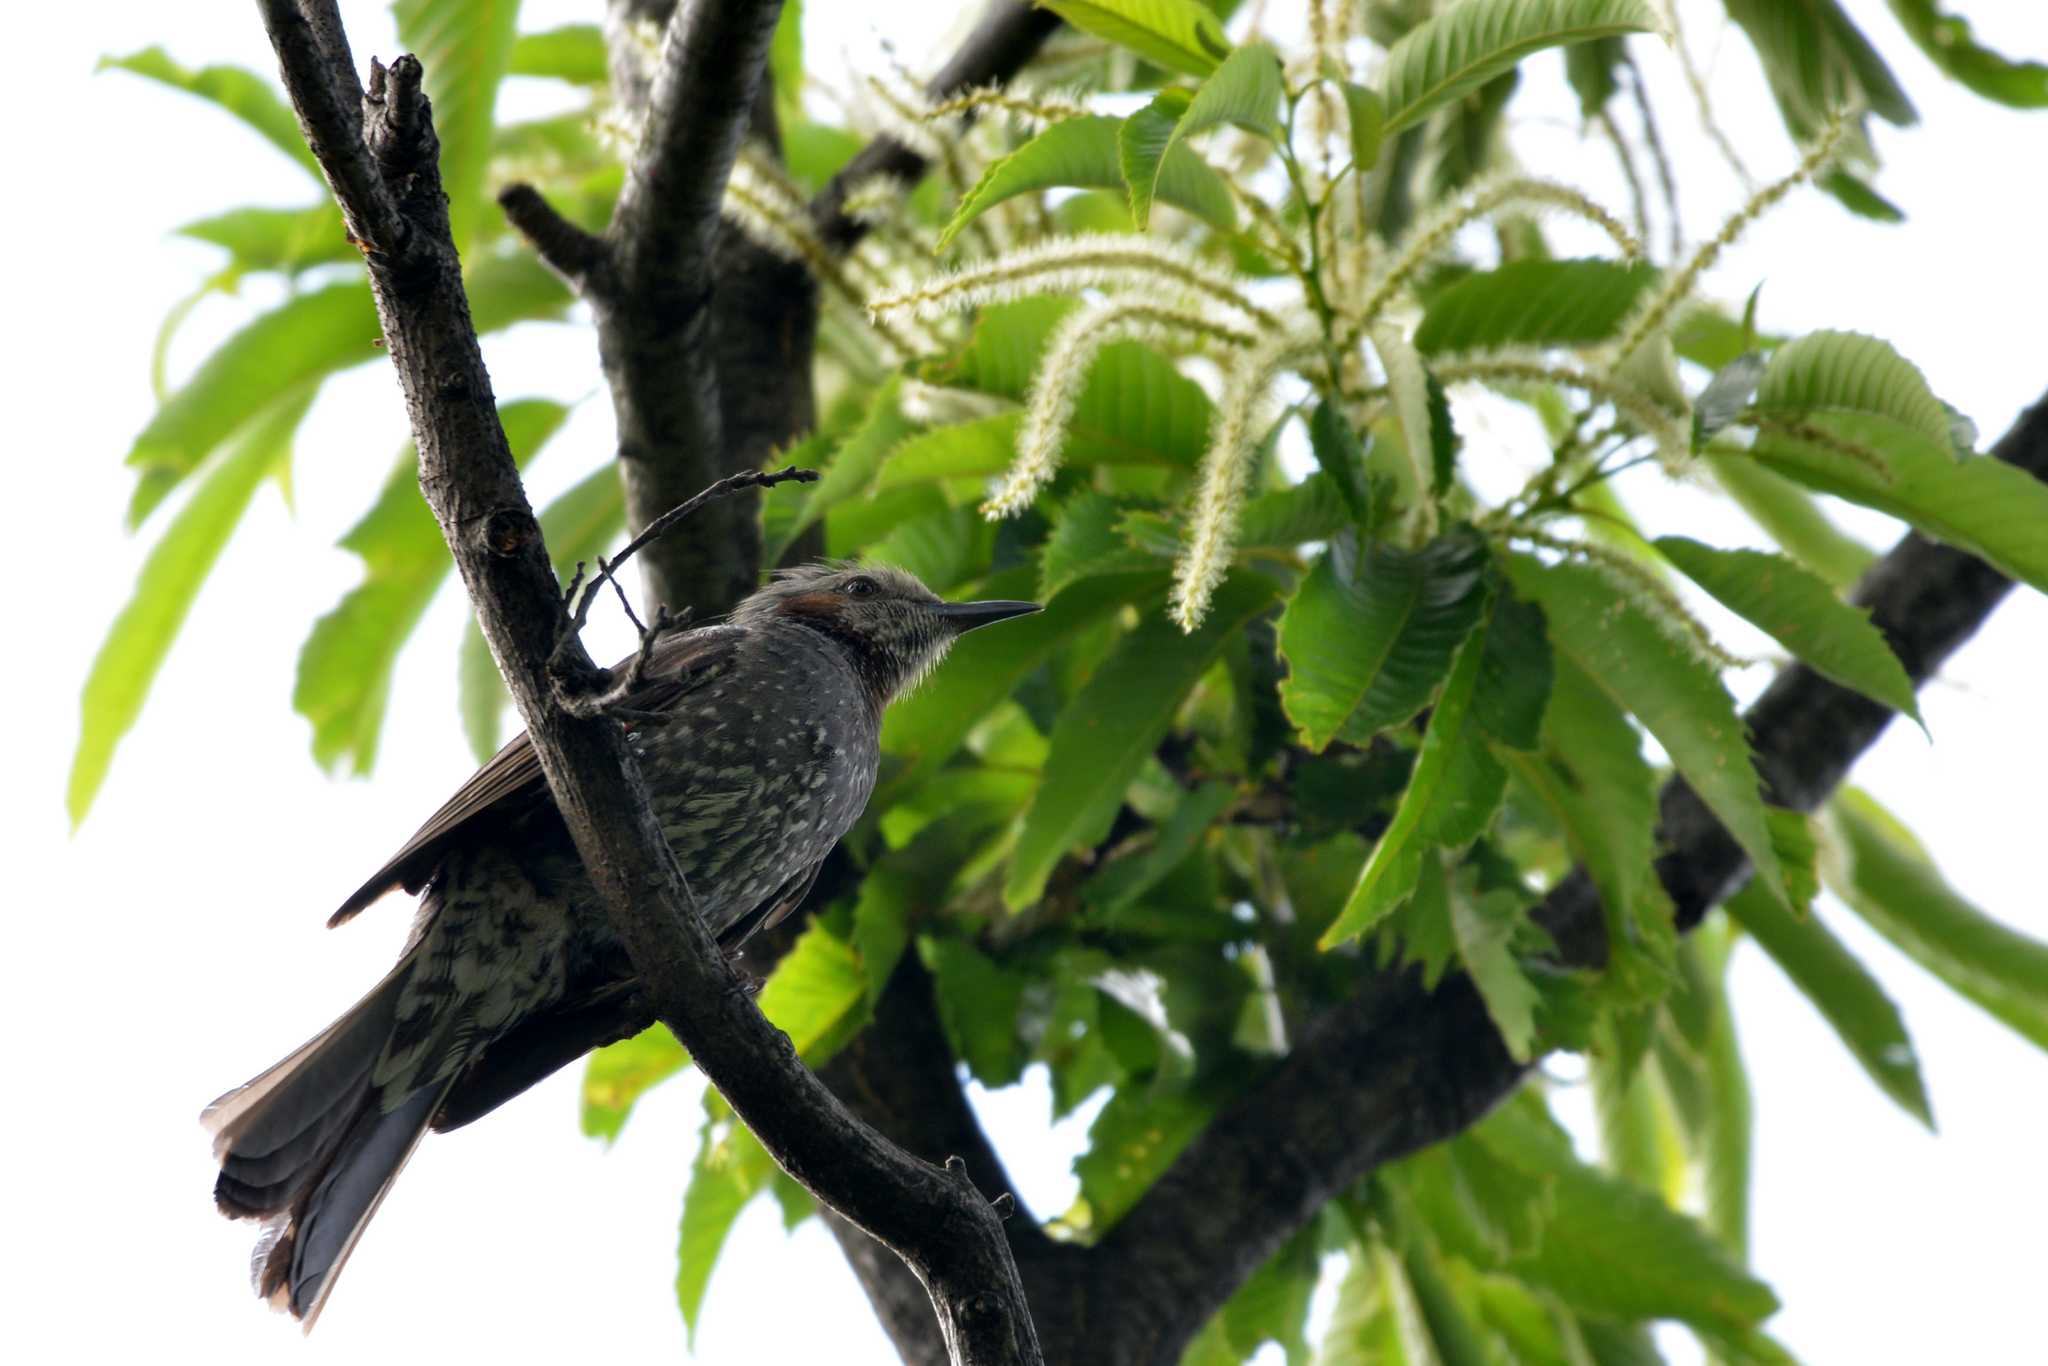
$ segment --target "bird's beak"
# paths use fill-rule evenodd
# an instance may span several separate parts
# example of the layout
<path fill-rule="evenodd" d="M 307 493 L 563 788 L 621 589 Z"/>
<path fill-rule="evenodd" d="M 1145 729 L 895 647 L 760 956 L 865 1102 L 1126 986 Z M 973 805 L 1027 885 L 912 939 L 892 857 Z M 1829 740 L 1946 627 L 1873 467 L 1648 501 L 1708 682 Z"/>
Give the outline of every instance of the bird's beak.
<path fill-rule="evenodd" d="M 938 603 L 932 610 L 935 614 L 952 626 L 957 635 L 989 624 L 1041 611 L 1042 607 L 1034 602 L 1007 600 L 990 600 L 986 601 Z"/>

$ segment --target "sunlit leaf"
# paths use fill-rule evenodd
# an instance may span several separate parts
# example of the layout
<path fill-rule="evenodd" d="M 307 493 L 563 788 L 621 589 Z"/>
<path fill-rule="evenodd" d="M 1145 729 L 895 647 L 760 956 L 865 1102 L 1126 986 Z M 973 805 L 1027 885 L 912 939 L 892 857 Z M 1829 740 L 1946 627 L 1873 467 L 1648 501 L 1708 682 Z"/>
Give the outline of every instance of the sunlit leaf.
<path fill-rule="evenodd" d="M 1119 154 L 1133 221 L 1141 228 L 1146 227 L 1164 160 L 1185 140 L 1224 123 L 1233 124 L 1274 140 L 1283 133 L 1276 113 L 1285 94 L 1279 57 L 1269 45 L 1254 43 L 1235 48 L 1192 96 L 1174 87 L 1160 93 L 1149 106 L 1127 118 L 1119 136 Z"/>
<path fill-rule="evenodd" d="M 1947 13 L 1935 0 L 1891 0 L 1891 9 L 1928 58 L 1945 73 L 1983 97 L 2014 108 L 2048 108 L 2048 65 L 2033 61 L 2014 61 L 1975 43 L 1968 19 Z"/>
<path fill-rule="evenodd" d="M 976 1079 L 989 1088 L 1016 1083 L 1028 1058 L 1026 1048 L 1016 1029 L 1027 978 L 1000 965 L 965 940 L 945 938 L 928 941 L 927 960 L 932 971 L 939 1014 L 955 1052 Z"/>
<path fill-rule="evenodd" d="M 1084 1226 L 1100 1234 L 1120 1219 L 1210 1119 L 1209 1109 L 1185 1092 L 1159 1092 L 1137 1087 L 1119 1089 L 1090 1124 L 1088 1149 L 1074 1159 L 1074 1170 L 1080 1181 L 1080 1209 Z"/>
<path fill-rule="evenodd" d="M 1959 895 L 1898 829 L 1895 821 L 1864 793 L 1849 789 L 1836 797 L 1827 809 L 1847 866 L 1827 870 L 1831 886 L 1854 910 L 1909 957 L 2039 1047 L 2048 1049 L 2048 945 L 1999 923 Z"/>
<path fill-rule="evenodd" d="M 1489 1016 L 1512 1057 L 1527 1062 L 1532 1056 L 1536 1033 L 1535 1015 L 1541 996 L 1513 953 L 1511 941 L 1524 914 L 1520 900 L 1511 893 L 1493 892 L 1477 895 L 1454 894 L 1450 899 L 1450 921 L 1460 959 L 1478 989 Z"/>
<path fill-rule="evenodd" d="M 1640 0 L 1461 0 L 1412 28 L 1387 54 L 1381 94 L 1386 111 L 1385 132 L 1394 133 L 1515 66 L 1523 58 L 1541 49 L 1658 28 L 1653 11 Z"/>
<path fill-rule="evenodd" d="M 102 57 L 98 68 L 129 71 L 209 101 L 233 115 L 299 164 L 324 189 L 326 184 L 301 132 L 296 116 L 277 94 L 271 81 L 242 67 L 211 65 L 196 69 L 181 66 L 160 47 L 151 47 L 123 57 Z"/>
<path fill-rule="evenodd" d="M 685 1196 L 679 1231 L 675 1291 L 686 1328 L 686 1342 L 692 1347 L 710 1277 L 729 1232 L 747 1203 L 773 1183 L 779 1170 L 749 1130 L 736 1120 L 707 1118 Z"/>
<path fill-rule="evenodd" d="M 1064 187 L 1124 190 L 1125 184 L 1119 147 L 1122 120 L 1090 114 L 1054 123 L 1015 151 L 990 166 L 976 186 L 966 194 L 939 239 L 942 252 L 966 225 L 990 208 L 1019 194 Z M 1223 178 L 1183 144 L 1164 151 L 1153 189 L 1156 200 L 1182 208 L 1221 229 L 1235 227 L 1235 208 Z"/>
<path fill-rule="evenodd" d="M 425 92 L 432 103 L 433 128 L 439 144 L 439 166 L 443 190 L 447 194 L 452 236 L 458 250 L 467 251 L 485 209 L 484 174 L 491 150 L 498 88 L 508 69 L 516 35 L 519 0 L 394 0 L 392 10 L 402 48 L 420 58 Z"/>
<path fill-rule="evenodd" d="M 1213 10 L 1195 0 L 1044 0 L 1044 6 L 1078 29 L 1117 44 L 1162 67 L 1198 77 L 1210 74 L 1232 49 Z"/>
<path fill-rule="evenodd" d="M 230 268 L 236 272 L 273 271 L 296 274 L 313 266 L 355 260 L 358 249 L 350 242 L 339 210 L 330 200 L 304 209 L 242 208 L 194 221 L 175 229 L 179 235 L 220 246 L 230 253 Z"/>
<path fill-rule="evenodd" d="M 633 1036 L 592 1052 L 585 1065 L 581 1093 L 581 1130 L 587 1136 L 615 1142 L 640 1095 L 689 1065 L 690 1056 L 665 1025 L 657 1024 Z"/>
<path fill-rule="evenodd" d="M 602 86 L 608 81 L 607 59 L 602 30 L 598 25 L 571 23 L 548 30 L 521 34 L 514 40 L 505 71 L 511 75 L 552 78 L 583 85 Z"/>
<path fill-rule="evenodd" d="M 1708 452 L 1704 458 L 1716 481 L 1782 549 L 1837 590 L 1850 588 L 1877 558 L 1876 552 L 1836 526 L 1808 492 L 1749 457 Z"/>
<path fill-rule="evenodd" d="M 1863 609 L 1842 602 L 1824 581 L 1785 558 L 1751 550 L 1713 548 L 1685 537 L 1667 536 L 1653 542 L 1663 555 L 1722 604 L 1752 623 L 1825 677 L 1919 721 L 1916 693 L 1905 669 Z"/>
<path fill-rule="evenodd" d="M 1932 1129 L 1933 1119 L 1917 1056 L 1898 1009 L 1873 976 L 1814 914 L 1794 915 L 1754 889 L 1745 888 L 1726 903 L 1728 913 L 1750 933 L 1828 1022 L 1863 1069 L 1887 1096 Z"/>
<path fill-rule="evenodd" d="M 66 804 L 74 828 L 83 820 L 106 775 L 117 745 L 136 721 L 147 694 L 201 588 L 264 479 L 289 457 L 292 439 L 313 398 L 310 387 L 285 390 L 262 409 L 206 473 L 197 489 L 171 522 L 140 568 L 132 596 L 116 617 L 92 665 L 81 695 L 81 730 L 68 782 Z"/>

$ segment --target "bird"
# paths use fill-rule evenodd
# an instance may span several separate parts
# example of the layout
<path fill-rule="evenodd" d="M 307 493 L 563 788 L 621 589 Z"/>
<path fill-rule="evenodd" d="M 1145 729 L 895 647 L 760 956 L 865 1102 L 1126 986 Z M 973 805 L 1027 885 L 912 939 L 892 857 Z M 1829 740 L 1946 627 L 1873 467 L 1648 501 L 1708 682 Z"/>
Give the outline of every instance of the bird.
<path fill-rule="evenodd" d="M 257 1295 L 312 1328 L 365 1227 L 423 1135 L 468 1124 L 591 1049 L 640 1032 L 654 1017 L 549 793 L 530 739 L 521 733 L 489 760 L 331 916 L 340 925 L 397 887 L 422 896 L 398 963 L 350 1010 L 282 1061 L 209 1104 L 202 1113 L 219 1165 L 214 1201 L 222 1214 L 262 1224 L 250 1267 Z M 887 705 L 916 686 L 964 632 L 1041 610 L 1025 601 L 944 602 L 905 569 L 834 561 L 783 570 L 718 623 L 662 636 L 616 711 L 643 771 L 651 804 L 707 926 L 728 953 L 799 906 L 829 852 L 863 812 L 878 773 L 880 724 Z"/>

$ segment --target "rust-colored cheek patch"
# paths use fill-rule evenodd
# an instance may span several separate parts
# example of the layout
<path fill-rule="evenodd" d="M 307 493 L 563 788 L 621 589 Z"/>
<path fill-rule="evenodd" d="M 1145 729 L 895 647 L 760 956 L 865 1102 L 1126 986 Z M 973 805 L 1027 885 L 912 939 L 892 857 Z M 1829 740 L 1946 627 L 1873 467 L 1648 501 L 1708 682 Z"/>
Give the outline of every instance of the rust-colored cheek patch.
<path fill-rule="evenodd" d="M 835 593 L 816 592 L 799 595 L 781 600 L 778 609 L 778 615 L 803 617 L 836 621 L 842 614 L 843 604 Z"/>

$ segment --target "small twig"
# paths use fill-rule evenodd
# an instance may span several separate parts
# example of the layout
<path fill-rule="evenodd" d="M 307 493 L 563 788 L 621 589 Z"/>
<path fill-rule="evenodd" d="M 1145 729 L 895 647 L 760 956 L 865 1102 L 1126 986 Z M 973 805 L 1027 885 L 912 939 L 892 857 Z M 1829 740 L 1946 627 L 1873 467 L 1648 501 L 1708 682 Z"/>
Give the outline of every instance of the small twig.
<path fill-rule="evenodd" d="M 647 545 L 665 535 L 681 522 L 706 505 L 747 488 L 766 488 L 787 482 L 812 483 L 820 478 L 818 471 L 792 466 L 773 471 L 742 471 L 719 480 L 652 521 L 608 563 L 599 558 L 600 571 L 584 591 L 584 599 L 574 616 L 578 629 L 587 620 L 591 597 L 603 583 L 614 578 L 615 571 Z"/>
<path fill-rule="evenodd" d="M 788 482 L 816 482 L 819 472 L 791 465 L 775 471 L 743 471 L 721 479 L 653 521 L 610 561 L 597 556 L 598 573 L 585 583 L 585 564 L 580 561 L 561 598 L 561 619 L 555 648 L 548 663 L 556 703 L 570 714 L 584 720 L 601 714 L 626 715 L 621 703 L 645 683 L 654 648 L 663 637 L 686 627 L 694 616 L 690 607 L 673 614 L 664 602 L 656 606 L 651 625 L 642 625 L 615 574 L 641 548 L 662 537 L 704 506 L 747 488 L 765 488 Z M 618 670 L 591 670 L 576 662 L 584 657 L 577 645 L 599 592 L 609 582 L 640 636 L 640 648 L 622 677 Z"/>

